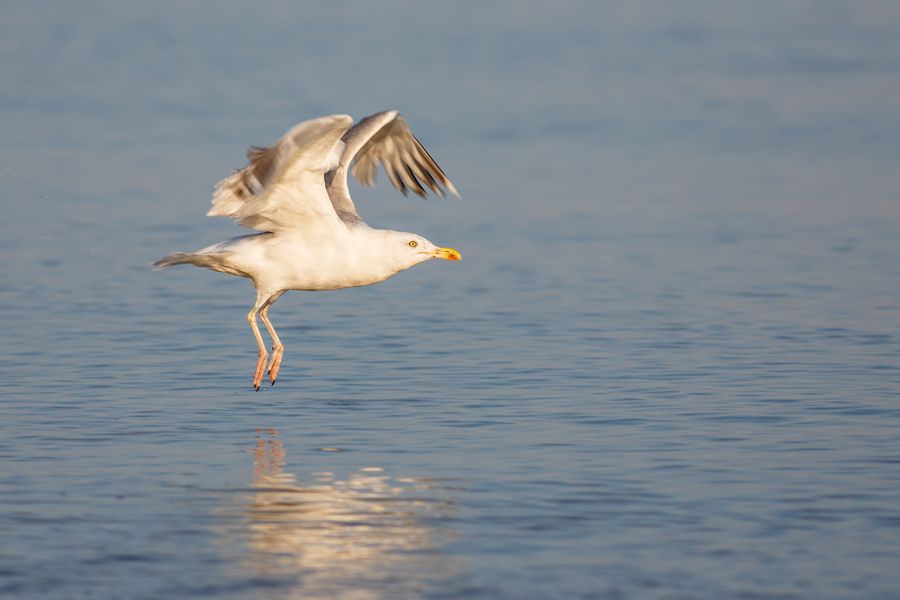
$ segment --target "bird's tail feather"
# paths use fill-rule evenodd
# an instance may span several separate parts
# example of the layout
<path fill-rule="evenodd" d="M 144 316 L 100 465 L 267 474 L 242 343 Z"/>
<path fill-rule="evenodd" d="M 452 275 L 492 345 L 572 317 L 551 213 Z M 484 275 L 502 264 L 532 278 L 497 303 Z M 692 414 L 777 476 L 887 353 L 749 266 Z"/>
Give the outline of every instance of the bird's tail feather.
<path fill-rule="evenodd" d="M 210 268 L 214 268 L 220 264 L 216 255 L 199 253 L 192 253 L 178 252 L 167 256 L 153 263 L 154 269 L 160 269 L 183 264 L 191 264 L 202 267 Z"/>

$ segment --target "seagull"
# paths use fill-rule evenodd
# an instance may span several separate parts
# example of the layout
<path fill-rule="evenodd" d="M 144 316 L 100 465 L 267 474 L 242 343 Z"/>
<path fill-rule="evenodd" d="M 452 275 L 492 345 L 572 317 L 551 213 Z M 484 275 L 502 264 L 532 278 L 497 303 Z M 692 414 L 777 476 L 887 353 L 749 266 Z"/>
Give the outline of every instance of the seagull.
<path fill-rule="evenodd" d="M 270 306 L 288 290 L 322 291 L 377 284 L 408 268 L 430 259 L 461 260 L 458 250 L 437 246 L 418 234 L 372 228 L 361 219 L 350 196 L 347 180 L 348 170 L 364 186 L 374 185 L 377 167 L 381 164 L 393 186 L 406 196 L 408 189 L 424 198 L 428 190 L 442 197 L 448 192 L 460 196 L 448 177 L 411 131 L 405 119 L 395 109 L 370 115 L 354 125 L 350 115 L 331 115 L 300 122 L 269 147 L 251 147 L 247 154 L 249 164 L 217 183 L 208 216 L 229 217 L 241 225 L 258 231 L 208 246 L 196 252 L 171 254 L 152 264 L 157 269 L 186 263 L 250 279 L 256 290 L 256 301 L 246 317 L 258 346 L 258 358 L 251 384 L 258 392 L 269 357 L 256 319 L 260 317 L 273 343 L 267 374 L 273 386 L 277 378 L 285 349 L 268 316 Z"/>

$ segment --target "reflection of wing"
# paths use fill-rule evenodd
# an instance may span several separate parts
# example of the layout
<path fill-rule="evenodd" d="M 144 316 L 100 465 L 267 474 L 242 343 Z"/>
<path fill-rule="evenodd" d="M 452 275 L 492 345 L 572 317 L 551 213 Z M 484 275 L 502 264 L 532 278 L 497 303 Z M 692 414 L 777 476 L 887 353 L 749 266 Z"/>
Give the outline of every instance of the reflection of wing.
<path fill-rule="evenodd" d="M 267 231 L 340 225 L 325 189 L 323 174 L 337 164 L 344 146 L 340 138 L 352 123 L 352 118 L 346 115 L 332 115 L 302 122 L 294 127 L 268 148 L 252 148 L 248 153 L 249 164 L 218 183 L 208 216 L 228 216 L 247 227 Z"/>
<path fill-rule="evenodd" d="M 310 483 L 301 485 L 293 474 L 284 471 L 284 449 L 275 431 L 258 440 L 255 454 L 252 498 L 246 512 L 251 553 L 246 564 L 254 570 L 256 577 L 275 577 L 283 584 L 286 578 L 296 578 L 296 589 L 284 589 L 283 598 L 331 598 L 351 596 L 361 590 L 381 590 L 363 596 L 367 598 L 420 597 L 424 588 L 444 589 L 458 573 L 458 564 L 440 549 L 449 533 L 435 524 L 449 520 L 454 511 L 454 502 L 446 496 L 457 489 L 433 481 L 392 478 L 380 468 L 363 468 L 342 479 L 331 473 L 318 473 Z"/>
<path fill-rule="evenodd" d="M 395 110 L 377 113 L 363 119 L 346 132 L 342 138 L 346 145 L 339 165 L 326 176 L 328 191 L 336 211 L 344 220 L 355 221 L 361 220 L 351 200 L 347 183 L 347 169 L 353 161 L 351 173 L 363 185 L 370 186 L 374 184 L 378 163 L 382 166 L 394 187 L 405 195 L 409 189 L 421 197 L 426 196 L 426 188 L 443 197 L 445 190 L 459 196 L 455 188 L 441 168 L 412 133 L 405 119 Z"/>

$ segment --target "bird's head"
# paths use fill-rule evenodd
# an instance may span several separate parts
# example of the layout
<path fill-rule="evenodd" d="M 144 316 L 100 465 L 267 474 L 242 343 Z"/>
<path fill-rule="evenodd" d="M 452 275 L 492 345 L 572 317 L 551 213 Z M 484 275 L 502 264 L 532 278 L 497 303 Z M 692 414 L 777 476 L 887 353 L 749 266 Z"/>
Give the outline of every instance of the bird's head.
<path fill-rule="evenodd" d="M 423 237 L 419 235 L 411 233 L 391 231 L 388 236 L 388 242 L 392 256 L 401 267 L 401 269 L 405 269 L 430 259 L 437 258 L 448 260 L 462 260 L 459 252 L 452 248 L 439 247 Z"/>

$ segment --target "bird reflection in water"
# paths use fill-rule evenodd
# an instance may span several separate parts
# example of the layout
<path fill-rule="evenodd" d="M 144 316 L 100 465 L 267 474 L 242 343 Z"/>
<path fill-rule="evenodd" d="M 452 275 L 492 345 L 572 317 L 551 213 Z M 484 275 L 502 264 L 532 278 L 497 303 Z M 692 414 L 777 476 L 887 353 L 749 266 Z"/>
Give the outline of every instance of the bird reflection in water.
<path fill-rule="evenodd" d="M 286 597 L 310 598 L 321 597 L 386 598 L 416 596 L 428 590 L 441 589 L 457 570 L 455 558 L 439 550 L 453 537 L 447 526 L 454 513 L 454 503 L 448 496 L 459 491 L 458 487 L 427 479 L 392 478 L 380 467 L 363 468 L 342 479 L 329 472 L 314 473 L 310 483 L 301 485 L 294 474 L 285 471 L 285 449 L 275 430 L 260 433 L 256 441 L 252 493 L 248 513 L 250 555 L 248 562 L 256 577 L 277 579 L 293 592 Z M 285 597 L 285 589 L 278 584 L 279 597 Z"/>

